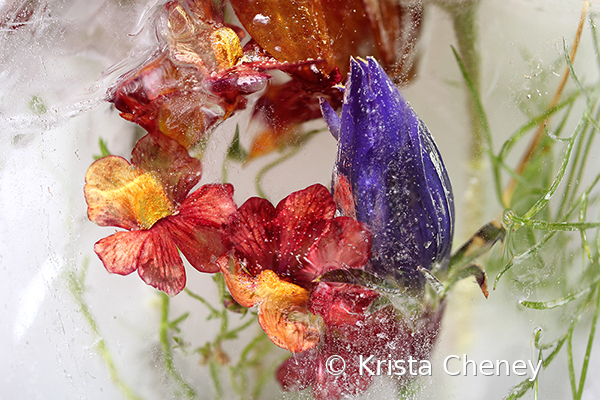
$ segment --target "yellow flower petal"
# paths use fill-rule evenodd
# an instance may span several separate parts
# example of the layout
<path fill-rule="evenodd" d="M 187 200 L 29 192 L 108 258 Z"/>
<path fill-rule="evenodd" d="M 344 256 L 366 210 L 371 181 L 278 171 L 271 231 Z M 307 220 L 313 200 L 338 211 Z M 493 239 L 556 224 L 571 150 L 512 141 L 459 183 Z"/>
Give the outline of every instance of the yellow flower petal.
<path fill-rule="evenodd" d="M 116 226 L 131 230 L 139 228 L 149 229 L 160 219 L 173 214 L 174 209 L 164 189 L 152 173 L 144 172 L 132 165 L 123 158 L 115 156 L 107 156 L 93 163 L 86 173 L 85 197 L 88 204 L 88 216 L 90 220 L 102 226 Z"/>
<path fill-rule="evenodd" d="M 276 273 L 270 270 L 263 270 L 257 279 L 256 296 L 262 300 L 259 306 L 259 322 L 264 331 L 276 345 L 296 353 L 302 352 L 315 346 L 319 341 L 321 329 L 321 318 L 308 312 L 307 304 L 309 297 L 309 292 L 300 286 L 281 280 Z"/>
<path fill-rule="evenodd" d="M 233 67 L 243 55 L 242 47 L 238 36 L 231 28 L 223 27 L 212 32 L 211 37 L 211 43 L 214 53 L 219 65 L 219 70 L 224 70 Z"/>

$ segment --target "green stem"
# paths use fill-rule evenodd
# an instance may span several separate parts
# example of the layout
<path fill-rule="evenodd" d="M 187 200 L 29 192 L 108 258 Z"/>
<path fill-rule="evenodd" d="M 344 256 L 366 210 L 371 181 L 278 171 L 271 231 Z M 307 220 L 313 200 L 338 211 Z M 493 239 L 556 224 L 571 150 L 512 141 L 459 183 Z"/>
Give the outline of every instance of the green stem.
<path fill-rule="evenodd" d="M 486 198 L 485 175 L 485 159 L 486 125 L 486 121 L 482 116 L 482 108 L 479 100 L 480 88 L 480 71 L 481 59 L 479 50 L 478 27 L 477 21 L 479 2 L 473 1 L 445 7 L 452 17 L 454 30 L 458 45 L 458 53 L 464 67 L 463 75 L 468 76 L 469 83 L 467 101 L 467 111 L 469 116 L 471 137 L 470 136 L 468 183 L 465 200 L 466 220 L 466 228 L 470 233 L 483 224 L 484 216 L 483 206 Z"/>
<path fill-rule="evenodd" d="M 98 353 L 106 364 L 111 380 L 121 393 L 123 397 L 129 400 L 142 400 L 128 385 L 123 382 L 119 375 L 118 370 L 108 348 L 106 341 L 101 335 L 99 327 L 88 306 L 83 296 L 83 278 L 87 264 L 87 259 L 84 263 L 84 270 L 81 277 L 77 277 L 74 272 L 67 273 L 67 280 L 68 286 L 78 305 L 84 318 L 90 327 L 96 343 L 95 345 Z"/>
<path fill-rule="evenodd" d="M 159 338 L 163 355 L 166 371 L 174 380 L 178 385 L 183 395 L 190 399 L 196 399 L 196 394 L 194 390 L 184 379 L 180 374 L 174 365 L 169 339 L 168 330 L 171 325 L 168 320 L 169 316 L 169 308 L 170 298 L 165 294 L 161 292 L 160 294 L 161 300 L 161 317 L 159 334 Z"/>
<path fill-rule="evenodd" d="M 592 349 L 593 342 L 595 337 L 596 327 L 600 309 L 600 288 L 597 288 L 595 309 L 593 317 L 585 355 L 581 373 L 580 377 L 579 386 L 577 393 L 577 399 L 580 400 L 581 399 L 585 382 L 590 358 Z"/>
<path fill-rule="evenodd" d="M 301 137 L 291 150 L 288 151 L 283 155 L 272 162 L 263 167 L 258 173 L 255 179 L 255 188 L 258 195 L 264 199 L 268 199 L 267 195 L 262 186 L 262 181 L 266 173 L 267 173 L 280 164 L 292 157 L 305 147 L 303 146 L 311 137 L 320 132 L 324 129 L 317 129 L 308 132 Z"/>

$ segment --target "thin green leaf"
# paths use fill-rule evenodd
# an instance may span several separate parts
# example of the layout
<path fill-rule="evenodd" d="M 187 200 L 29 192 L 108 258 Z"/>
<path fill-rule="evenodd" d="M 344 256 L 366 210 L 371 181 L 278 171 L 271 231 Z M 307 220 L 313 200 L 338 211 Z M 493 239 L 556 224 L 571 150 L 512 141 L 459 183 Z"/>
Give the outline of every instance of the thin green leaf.
<path fill-rule="evenodd" d="M 578 391 L 577 395 L 577 399 L 580 400 L 582 396 L 584 386 L 587 374 L 593 343 L 594 341 L 597 323 L 600 310 L 600 290 L 598 290 L 596 294 L 596 301 L 594 314 L 591 325 L 590 329 L 590 333 L 588 337 L 588 341 L 580 378 Z"/>
<path fill-rule="evenodd" d="M 190 313 L 188 312 L 186 312 L 176 319 L 170 322 L 169 324 L 170 328 L 176 330 L 178 333 L 180 330 L 178 326 L 178 325 L 189 317 Z"/>
<path fill-rule="evenodd" d="M 550 222 L 542 220 L 534 220 L 528 219 L 514 215 L 510 216 L 514 222 L 518 224 L 540 230 L 551 231 L 578 231 L 596 228 L 600 227 L 600 222 Z"/>
<path fill-rule="evenodd" d="M 555 300 L 546 302 L 540 301 L 521 301 L 520 304 L 524 307 L 538 310 L 542 310 L 551 309 L 564 306 L 572 301 L 577 299 L 590 292 L 593 287 L 589 287 L 577 292 Z"/>
<path fill-rule="evenodd" d="M 524 395 L 534 386 L 534 382 L 532 382 L 528 379 L 525 379 L 520 383 L 513 388 L 509 394 L 505 399 L 508 400 L 513 400 L 521 398 Z"/>
<path fill-rule="evenodd" d="M 107 145 L 107 143 L 103 138 L 99 138 L 99 143 L 100 155 L 95 155 L 92 157 L 96 160 L 106 156 L 111 155 L 111 153 L 108 148 Z"/>
<path fill-rule="evenodd" d="M 599 71 L 600 69 L 600 49 L 596 27 L 596 20 L 594 19 L 592 14 L 591 15 L 590 13 L 589 20 L 592 36 L 594 50 L 596 57 L 596 62 L 597 60 Z"/>
<path fill-rule="evenodd" d="M 558 187 L 561 182 L 566 170 L 568 164 L 575 140 L 581 127 L 578 124 L 578 127 L 573 135 L 570 140 L 564 155 L 563 161 L 555 178 L 551 185 L 545 193 L 530 209 L 522 218 L 528 220 L 538 213 L 542 208 L 544 208 L 555 193 Z"/>
<path fill-rule="evenodd" d="M 586 217 L 588 202 L 588 194 L 584 192 L 580 206 L 579 221 L 581 223 L 585 222 Z M 590 248 L 587 237 L 587 232 L 583 229 L 580 233 L 583 248 L 590 262 L 594 262 L 593 261 Z"/>
<path fill-rule="evenodd" d="M 240 125 L 236 124 L 236 128 L 234 136 L 232 141 L 228 147 L 226 155 L 226 159 L 238 162 L 244 162 L 246 159 L 248 154 L 246 150 L 241 146 L 240 139 L 239 130 L 239 126 Z"/>
<path fill-rule="evenodd" d="M 211 314 L 220 315 L 221 312 L 214 307 L 206 300 L 202 297 L 194 293 L 187 288 L 184 288 L 184 292 L 190 296 L 191 297 L 199 301 L 204 305 L 210 310 Z"/>
<path fill-rule="evenodd" d="M 547 110 L 542 114 L 532 119 L 515 131 L 503 144 L 498 156 L 499 160 L 504 160 L 514 145 L 525 136 L 525 134 L 548 119 L 559 111 L 568 106 L 566 117 L 568 117 L 576 99 L 577 99 L 580 93 L 574 93 L 567 98 L 566 100 Z"/>
<path fill-rule="evenodd" d="M 499 281 L 503 275 L 507 273 L 514 265 L 521 262 L 537 252 L 555 235 L 557 231 L 552 231 L 547 234 L 536 244 L 528 249 L 524 252 L 518 255 L 513 257 L 509 263 L 500 271 L 496 277 L 493 288 L 495 290 Z"/>

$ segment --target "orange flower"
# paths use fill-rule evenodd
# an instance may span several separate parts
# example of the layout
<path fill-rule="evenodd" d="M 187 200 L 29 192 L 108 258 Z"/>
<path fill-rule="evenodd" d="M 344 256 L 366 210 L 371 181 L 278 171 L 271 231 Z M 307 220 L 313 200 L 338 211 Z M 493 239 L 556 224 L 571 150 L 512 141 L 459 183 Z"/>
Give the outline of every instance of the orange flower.
<path fill-rule="evenodd" d="M 296 353 L 312 348 L 319 342 L 323 325 L 343 321 L 356 321 L 354 315 L 363 313 L 366 309 L 364 302 L 358 301 L 354 303 L 345 296 L 332 294 L 338 291 L 351 293 L 350 297 L 363 298 L 367 295 L 369 305 L 377 296 L 375 292 L 365 289 L 343 284 L 315 283 L 315 278 L 332 269 L 363 268 L 370 255 L 370 234 L 362 224 L 348 217 L 334 218 L 336 208 L 331 195 L 325 187 L 317 184 L 291 194 L 275 207 L 265 199 L 251 198 L 241 206 L 228 228 L 230 245 L 233 250 L 231 254 L 221 257 L 218 262 L 230 292 L 236 301 L 246 307 L 258 306 L 260 325 L 275 344 Z M 331 300 L 331 310 L 325 311 L 320 305 Z M 343 301 L 348 307 L 339 307 Z M 316 311 L 311 313 L 312 304 Z"/>
<path fill-rule="evenodd" d="M 336 109 L 342 106 L 342 93 L 336 86 L 348 72 L 350 56 L 374 56 L 396 82 L 406 82 L 414 75 L 415 47 L 420 31 L 423 9 L 421 3 L 407 4 L 393 0 L 291 0 L 283 2 L 276 2 L 269 0 L 229 0 L 241 23 L 255 42 L 278 61 L 293 63 L 301 65 L 290 73 L 292 80 L 284 83 L 271 84 L 256 105 L 254 110 L 255 118 L 262 126 L 253 140 L 249 154 L 249 159 L 258 157 L 296 142 L 303 122 L 319 118 L 318 106 L 319 98 L 324 98 Z"/>
<path fill-rule="evenodd" d="M 159 133 L 145 135 L 137 144 L 132 153 L 131 163 L 119 156 L 106 156 L 93 163 L 86 172 L 85 198 L 88 205 L 88 218 L 100 226 L 115 226 L 125 229 L 129 232 L 118 232 L 97 242 L 93 248 L 109 272 L 126 275 L 136 270 L 144 282 L 170 295 L 178 294 L 185 286 L 185 272 L 178 248 L 193 267 L 202 272 L 217 272 L 218 268 L 212 260 L 226 252 L 222 237 L 222 227 L 237 208 L 232 200 L 233 190 L 232 185 L 204 185 L 189 196 L 188 194 L 201 178 L 201 162 L 189 156 L 186 150 L 175 141 Z"/>

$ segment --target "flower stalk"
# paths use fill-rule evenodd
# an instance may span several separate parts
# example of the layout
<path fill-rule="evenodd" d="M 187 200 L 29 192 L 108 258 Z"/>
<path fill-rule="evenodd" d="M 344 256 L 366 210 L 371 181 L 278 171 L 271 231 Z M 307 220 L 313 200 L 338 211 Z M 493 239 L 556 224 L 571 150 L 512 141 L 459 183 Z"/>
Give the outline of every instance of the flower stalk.
<path fill-rule="evenodd" d="M 464 210 L 468 210 L 463 226 L 464 232 L 475 232 L 484 222 L 484 208 L 486 193 L 486 176 L 487 164 L 485 160 L 486 149 L 486 139 L 489 135 L 486 118 L 482 113 L 480 102 L 480 77 L 481 57 L 479 48 L 478 21 L 478 11 L 480 2 L 476 0 L 449 4 L 444 2 L 442 5 L 451 16 L 457 43 L 458 54 L 464 68 L 463 74 L 467 80 L 467 113 L 469 120 L 470 130 L 469 159 L 467 175 L 467 189 L 464 196 Z"/>

